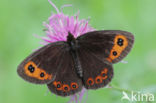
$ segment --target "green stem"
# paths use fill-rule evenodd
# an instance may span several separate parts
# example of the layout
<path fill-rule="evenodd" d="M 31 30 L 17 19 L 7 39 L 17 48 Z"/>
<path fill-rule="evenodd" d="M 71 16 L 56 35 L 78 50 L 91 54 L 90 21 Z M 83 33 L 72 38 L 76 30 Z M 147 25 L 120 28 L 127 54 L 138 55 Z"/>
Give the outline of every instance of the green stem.
<path fill-rule="evenodd" d="M 115 86 L 110 84 L 109 87 L 110 88 L 120 92 L 124 92 L 123 91 L 129 94 L 131 94 L 132 92 L 131 90 L 129 90 L 121 88 Z M 136 91 L 135 91 L 134 90 L 133 93 L 137 93 Z"/>

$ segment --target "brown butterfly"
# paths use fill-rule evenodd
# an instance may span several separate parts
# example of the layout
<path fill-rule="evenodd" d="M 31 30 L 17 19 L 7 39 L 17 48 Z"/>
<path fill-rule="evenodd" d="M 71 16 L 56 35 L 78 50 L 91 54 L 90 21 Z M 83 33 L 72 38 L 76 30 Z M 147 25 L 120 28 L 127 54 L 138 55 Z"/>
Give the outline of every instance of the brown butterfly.
<path fill-rule="evenodd" d="M 23 79 L 32 83 L 41 84 L 46 84 L 51 92 L 56 94 L 60 96 L 67 96 L 72 95 L 80 91 L 84 87 L 87 89 L 96 89 L 101 88 L 105 86 L 112 80 L 113 76 L 113 69 L 112 64 L 116 63 L 120 61 L 128 54 L 132 47 L 134 42 L 134 36 L 130 33 L 125 31 L 113 30 L 105 30 L 103 31 L 97 31 L 89 32 L 76 38 L 70 33 L 69 33 L 67 37 L 67 41 L 61 41 L 53 43 L 46 45 L 33 53 L 24 60 L 18 67 L 17 72 Z"/>

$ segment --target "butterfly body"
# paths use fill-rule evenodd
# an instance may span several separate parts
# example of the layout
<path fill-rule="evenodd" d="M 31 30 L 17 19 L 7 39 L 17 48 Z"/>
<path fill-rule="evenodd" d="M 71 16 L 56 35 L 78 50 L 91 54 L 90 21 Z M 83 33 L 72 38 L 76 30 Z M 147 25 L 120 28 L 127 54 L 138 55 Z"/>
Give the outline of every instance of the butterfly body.
<path fill-rule="evenodd" d="M 78 92 L 83 88 L 90 89 L 96 89 L 101 88 L 105 86 L 112 80 L 113 76 L 113 69 L 112 64 L 120 61 L 128 54 L 132 47 L 134 41 L 134 37 L 131 33 L 123 31 L 115 30 L 106 30 L 102 31 L 97 31 L 89 32 L 76 38 L 70 33 L 67 37 L 67 41 L 60 41 L 53 43 L 51 43 L 41 48 L 33 53 L 24 60 L 18 67 L 17 73 L 25 80 L 33 83 L 40 84 L 47 84 L 50 91 L 58 95 L 63 96 L 67 96 L 72 95 Z"/>
<path fill-rule="evenodd" d="M 78 46 L 77 41 L 71 33 L 69 31 L 69 35 L 67 37 L 67 42 L 69 46 L 70 49 L 69 50 L 70 54 L 71 53 L 74 63 L 74 64 L 76 71 L 77 75 L 81 78 L 83 77 L 83 72 L 82 74 L 83 71 L 80 63 L 79 60 L 77 52 Z"/>

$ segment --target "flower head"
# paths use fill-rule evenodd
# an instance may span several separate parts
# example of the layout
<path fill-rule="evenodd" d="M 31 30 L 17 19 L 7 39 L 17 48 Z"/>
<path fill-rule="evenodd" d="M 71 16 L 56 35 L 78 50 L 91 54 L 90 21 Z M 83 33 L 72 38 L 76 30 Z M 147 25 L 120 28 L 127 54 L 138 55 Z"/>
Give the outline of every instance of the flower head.
<path fill-rule="evenodd" d="M 58 41 L 66 41 L 68 33 L 70 32 L 75 38 L 79 36 L 85 34 L 83 33 L 89 32 L 93 30 L 93 28 L 89 26 L 88 21 L 84 19 L 83 20 L 79 20 L 78 14 L 79 14 L 79 13 L 75 15 L 76 16 L 70 16 L 63 14 L 62 10 L 61 13 L 56 6 L 49 0 L 50 4 L 55 8 L 57 12 L 56 14 L 54 13 L 49 17 L 48 22 L 49 23 L 45 23 L 44 21 L 44 26 L 45 26 L 47 30 L 45 31 L 47 36 L 42 38 L 44 39 L 43 40 L 48 43 L 50 43 Z"/>

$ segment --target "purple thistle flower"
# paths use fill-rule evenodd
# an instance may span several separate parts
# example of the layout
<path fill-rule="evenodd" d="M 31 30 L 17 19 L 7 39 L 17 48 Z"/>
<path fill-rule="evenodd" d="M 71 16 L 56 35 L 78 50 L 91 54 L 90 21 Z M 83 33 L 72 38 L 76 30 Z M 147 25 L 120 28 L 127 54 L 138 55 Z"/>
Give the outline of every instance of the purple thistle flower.
<path fill-rule="evenodd" d="M 93 28 L 89 26 L 88 21 L 84 19 L 83 20 L 79 20 L 78 14 L 74 16 L 70 16 L 63 14 L 62 10 L 61 13 L 56 6 L 49 0 L 50 4 L 54 7 L 57 12 L 55 15 L 54 13 L 48 18 L 49 22 L 47 23 L 43 23 L 47 30 L 45 31 L 46 33 L 46 37 L 41 38 L 47 43 L 45 44 L 50 43 L 58 41 L 66 41 L 67 39 L 68 32 L 70 32 L 75 38 L 79 36 L 85 34 L 83 33 L 89 32 L 94 30 Z M 71 6 L 69 5 L 65 5 L 61 8 L 68 6 Z"/>

